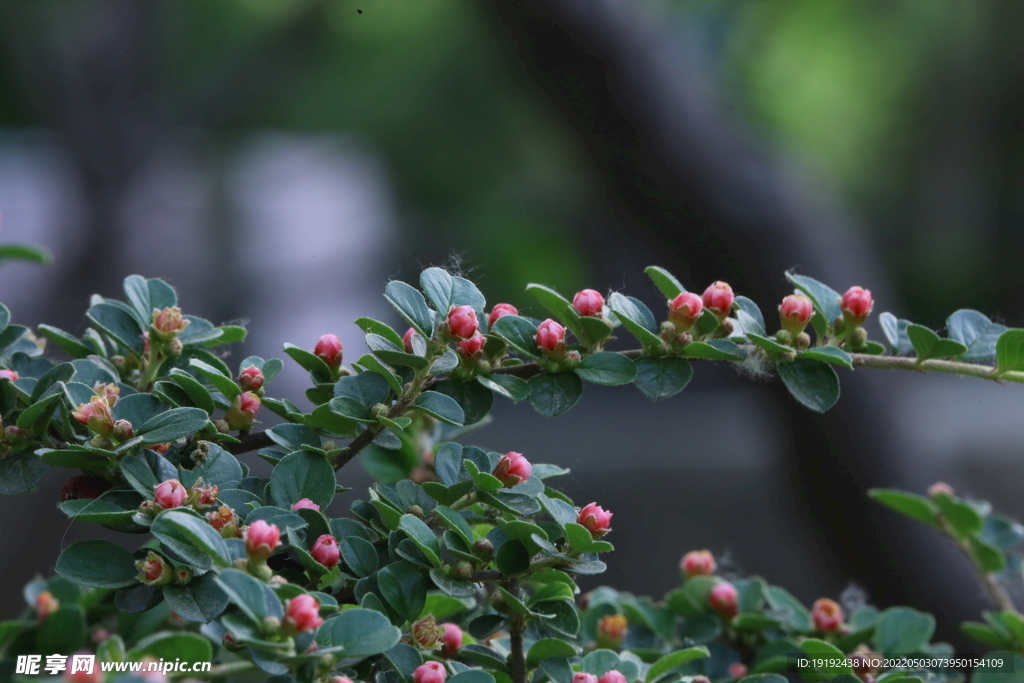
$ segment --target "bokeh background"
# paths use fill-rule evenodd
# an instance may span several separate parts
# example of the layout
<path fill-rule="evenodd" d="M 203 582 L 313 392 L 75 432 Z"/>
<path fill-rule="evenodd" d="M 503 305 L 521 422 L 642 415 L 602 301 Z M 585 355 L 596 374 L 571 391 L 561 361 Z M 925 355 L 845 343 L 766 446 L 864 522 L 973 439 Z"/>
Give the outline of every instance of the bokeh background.
<path fill-rule="evenodd" d="M 425 265 L 448 265 L 475 279 L 489 296 L 540 314 L 521 288 L 533 280 L 564 291 L 628 289 L 658 309 L 660 298 L 641 272 L 650 263 L 666 266 L 694 290 L 722 278 L 770 312 L 787 289 L 782 272 L 794 267 L 841 290 L 856 283 L 874 289 L 877 307 L 940 329 L 955 307 L 974 307 L 1009 325 L 1024 325 L 1020 264 L 1024 251 L 1024 5 L 1000 0 L 387 0 L 9 0 L 0 5 L 0 241 L 35 241 L 55 253 L 54 266 L 10 265 L 0 270 L 0 296 L 21 324 L 49 323 L 81 334 L 89 293 L 117 296 L 124 276 L 136 272 L 174 283 L 188 311 L 220 322 L 251 320 L 244 355 L 280 356 L 284 341 L 310 347 L 323 332 L 340 334 L 352 359 L 364 348 L 354 317 L 370 314 L 398 324 L 379 294 L 388 278 L 413 279 Z M 869 486 L 923 488 L 938 478 L 1020 517 L 1024 391 L 973 380 L 843 371 L 843 398 L 828 416 L 813 416 L 787 397 L 778 383 L 702 364 L 684 394 L 654 406 L 633 388 L 589 388 L 577 408 L 556 422 L 540 418 L 525 405 L 498 404 L 494 423 L 472 437 L 480 445 L 574 468 L 563 484 L 579 503 L 597 500 L 616 513 L 608 584 L 657 596 L 676 584 L 678 558 L 688 549 L 709 547 L 736 569 L 762 575 L 808 602 L 822 595 L 866 596 L 881 607 L 903 603 L 938 613 L 941 636 L 962 643 L 954 625 L 986 605 L 966 562 L 934 536 L 867 501 Z M 55 472 L 33 497 L 0 500 L 0 618 L 23 608 L 17 585 L 52 567 L 61 545 L 98 534 L 95 528 L 70 524 L 54 507 L 63 478 Z M 301 401 L 304 372 L 289 364 L 273 391 Z M 354 491 L 336 502 L 340 513 L 369 483 L 357 465 L 339 475 Z"/>

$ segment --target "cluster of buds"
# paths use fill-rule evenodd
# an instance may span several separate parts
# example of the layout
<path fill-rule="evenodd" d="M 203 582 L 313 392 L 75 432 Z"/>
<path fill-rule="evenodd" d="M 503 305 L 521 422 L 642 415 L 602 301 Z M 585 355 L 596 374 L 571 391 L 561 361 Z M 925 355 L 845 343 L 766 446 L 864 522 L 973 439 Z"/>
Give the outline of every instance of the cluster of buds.
<path fill-rule="evenodd" d="M 588 530 L 595 540 L 601 538 L 610 531 L 611 520 L 613 513 L 606 511 L 595 503 L 590 503 L 582 508 L 578 514 L 577 522 Z"/>
<path fill-rule="evenodd" d="M 256 422 L 255 417 L 261 407 L 260 397 L 252 391 L 246 391 L 235 398 L 222 421 L 225 432 L 250 429 Z"/>
<path fill-rule="evenodd" d="M 583 672 L 576 673 L 573 677 L 572 683 L 626 683 L 626 679 L 624 675 L 617 670 L 610 670 L 599 678 L 592 674 Z"/>
<path fill-rule="evenodd" d="M 837 632 L 843 627 L 843 612 L 841 606 L 833 600 L 826 598 L 820 598 L 813 604 L 811 612 L 813 621 L 817 630 L 827 633 Z"/>
<path fill-rule="evenodd" d="M 709 606 L 724 619 L 730 620 L 736 616 L 739 610 L 738 603 L 738 591 L 732 584 L 726 581 L 720 581 L 713 586 L 709 592 L 708 601 Z"/>
<path fill-rule="evenodd" d="M 615 650 L 619 649 L 628 631 L 628 621 L 626 616 L 621 614 L 614 614 L 610 615 L 604 615 L 598 625 L 596 637 L 597 647 L 602 648 Z"/>
<path fill-rule="evenodd" d="M 691 578 L 695 576 L 713 576 L 716 569 L 716 563 L 714 557 L 710 551 L 706 550 L 695 550 L 685 554 L 680 562 L 680 570 L 685 578 Z"/>
<path fill-rule="evenodd" d="M 529 479 L 532 473 L 532 464 L 520 453 L 514 452 L 510 452 L 503 455 L 493 470 L 492 474 L 507 487 L 511 487 Z"/>
<path fill-rule="evenodd" d="M 734 328 L 729 316 L 735 303 L 735 295 L 730 285 L 722 281 L 716 281 L 706 288 L 701 297 L 692 292 L 682 292 L 667 302 L 668 318 L 661 326 L 661 335 L 667 347 L 677 349 L 685 346 L 694 340 L 693 329 L 706 310 L 711 313 L 718 319 L 718 327 L 709 336 L 716 337 L 728 337 Z"/>

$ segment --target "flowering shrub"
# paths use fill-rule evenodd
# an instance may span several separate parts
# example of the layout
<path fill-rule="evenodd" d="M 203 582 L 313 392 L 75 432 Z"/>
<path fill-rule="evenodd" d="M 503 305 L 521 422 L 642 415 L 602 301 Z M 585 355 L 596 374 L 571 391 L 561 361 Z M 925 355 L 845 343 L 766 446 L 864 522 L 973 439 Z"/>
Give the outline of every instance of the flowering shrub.
<path fill-rule="evenodd" d="M 868 338 L 862 325 L 874 307 L 870 292 L 855 286 L 843 295 L 808 277 L 788 274 L 797 291 L 778 306 L 780 329 L 773 336 L 758 305 L 718 281 L 696 296 L 662 268 L 647 271 L 665 297 L 663 321 L 635 297 L 584 290 L 570 301 L 543 285 L 526 288 L 554 317 L 536 322 L 505 302 L 490 307 L 472 282 L 434 267 L 422 272 L 419 289 L 393 280 L 384 295 L 410 327 L 404 334 L 375 319 L 359 318 L 370 352 L 345 367 L 341 341 L 326 333 L 311 350 L 285 343 L 284 352 L 310 374 L 309 410 L 267 393 L 283 362 L 251 356 L 230 367 L 216 348 L 245 338 L 245 330 L 182 314 L 174 290 L 161 280 L 125 279 L 126 302 L 93 296 L 83 338 L 43 324 L 38 337 L 0 310 L 0 493 L 28 493 L 53 466 L 76 470 L 61 491 L 60 509 L 69 517 L 142 539 L 137 551 L 101 538 L 75 543 L 59 554 L 55 578 L 35 580 L 24 589 L 28 607 L 17 620 L 0 623 L 0 672 L 9 676 L 19 655 L 93 651 L 102 662 L 174 659 L 215 662 L 209 679 L 260 670 L 280 681 L 374 681 L 378 683 L 662 683 L 747 680 L 751 683 L 784 683 L 786 675 L 814 683 L 957 681 L 960 666 L 879 664 L 871 653 L 943 656 L 951 648 L 931 641 L 934 619 L 912 609 L 843 605 L 824 597 L 808 609 L 784 589 L 757 577 L 722 576 L 709 551 L 689 551 L 680 562 L 680 585 L 659 600 L 601 588 L 580 597 L 575 577 L 602 573 L 614 515 L 595 501 L 580 507 L 549 483 L 568 470 L 534 460 L 544 454 L 492 453 L 459 442 L 488 414 L 496 395 L 555 417 L 574 407 L 586 382 L 634 386 L 656 401 L 684 390 L 698 361 L 721 361 L 773 369 L 801 405 L 823 412 L 840 397 L 836 366 L 932 371 L 1024 382 L 1024 330 L 1008 330 L 972 310 L 950 316 L 948 338 L 884 312 L 880 318 L 890 349 Z M 973 559 L 999 610 L 964 630 L 1024 667 L 1024 622 L 1004 588 L 1004 573 L 1020 563 L 1008 550 L 1024 539 L 1022 527 L 940 486 L 927 497 L 875 490 L 874 498 L 947 534 Z M 340 518 L 326 513 L 340 493 L 335 473 L 357 457 L 378 482 Z M 274 466 L 269 478 L 255 477 L 238 455 L 251 452 Z M 605 349 L 627 333 L 641 345 L 628 351 Z M 1013 674 L 997 668 L 978 674 L 988 683 Z M 44 358 L 45 339 L 70 360 Z M 269 411 L 282 423 L 256 430 Z"/>

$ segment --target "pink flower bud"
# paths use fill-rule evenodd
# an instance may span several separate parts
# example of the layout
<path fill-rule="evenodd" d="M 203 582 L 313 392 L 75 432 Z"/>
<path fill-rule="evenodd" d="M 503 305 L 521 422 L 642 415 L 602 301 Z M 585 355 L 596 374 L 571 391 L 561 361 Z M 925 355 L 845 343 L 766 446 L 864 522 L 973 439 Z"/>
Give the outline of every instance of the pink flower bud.
<path fill-rule="evenodd" d="M 467 358 L 471 358 L 477 356 L 483 349 L 486 341 L 484 336 L 478 332 L 468 339 L 458 342 L 457 346 L 461 355 Z"/>
<path fill-rule="evenodd" d="M 597 677 L 592 674 L 580 672 L 573 675 L 572 683 L 598 683 Z"/>
<path fill-rule="evenodd" d="M 954 496 L 954 489 L 949 485 L 943 482 L 937 482 L 929 487 L 927 491 L 929 497 L 934 498 L 940 494 L 944 494 L 950 496 Z"/>
<path fill-rule="evenodd" d="M 329 678 L 329 683 L 354 683 L 351 679 L 344 676 L 336 675 Z M 315 641 L 311 644 L 315 645 Z"/>
<path fill-rule="evenodd" d="M 343 346 L 339 338 L 333 334 L 326 334 L 321 336 L 314 348 L 313 353 L 324 361 L 331 370 L 337 370 L 341 365 L 343 357 Z"/>
<path fill-rule="evenodd" d="M 565 341 L 565 328 L 551 319 L 547 319 L 539 325 L 536 337 L 536 341 L 539 348 L 548 353 L 557 353 L 564 349 Z"/>
<path fill-rule="evenodd" d="M 16 371 L 8 369 L 0 369 L 0 379 L 6 379 L 12 382 L 16 381 L 20 378 Z"/>
<path fill-rule="evenodd" d="M 261 407 L 261 402 L 259 396 L 252 392 L 245 392 L 235 399 L 225 415 L 224 420 L 230 430 L 239 430 L 251 428 L 255 422 L 255 416 L 259 411 Z"/>
<path fill-rule="evenodd" d="M 166 509 L 176 508 L 181 506 L 188 496 L 187 489 L 176 479 L 171 479 L 158 484 L 154 489 L 154 498 L 156 502 L 161 508 Z"/>
<path fill-rule="evenodd" d="M 265 381 L 265 377 L 260 369 L 254 366 L 249 366 L 242 370 L 239 374 L 238 382 L 240 387 L 247 391 L 255 392 L 262 387 Z"/>
<path fill-rule="evenodd" d="M 60 605 L 60 601 L 53 596 L 49 591 L 41 591 L 35 599 L 34 607 L 41 622 L 48 616 L 59 609 Z"/>
<path fill-rule="evenodd" d="M 604 303 L 604 298 L 598 291 L 591 289 L 586 289 L 576 293 L 572 303 L 574 308 L 578 311 L 580 315 L 590 317 L 601 317 L 603 313 Z"/>
<path fill-rule="evenodd" d="M 729 665 L 727 671 L 730 676 L 736 679 L 744 678 L 748 672 L 748 667 L 741 663 L 737 662 Z"/>
<path fill-rule="evenodd" d="M 801 333 L 814 315 L 813 304 L 808 297 L 800 295 L 790 295 L 785 297 L 779 307 L 781 327 L 795 336 Z"/>
<path fill-rule="evenodd" d="M 684 332 L 690 330 L 702 314 L 704 306 L 702 299 L 697 295 L 691 292 L 683 292 L 668 302 L 669 320 L 674 326 L 678 332 Z"/>
<path fill-rule="evenodd" d="M 726 581 L 721 581 L 713 586 L 709 594 L 709 604 L 712 609 L 725 619 L 731 619 L 738 614 L 738 593 L 735 587 L 730 583 Z"/>
<path fill-rule="evenodd" d="M 828 632 L 833 632 L 839 630 L 843 622 L 843 614 L 841 606 L 833 600 L 826 598 L 821 598 L 816 601 L 812 608 L 812 617 L 816 628 L 821 631 Z"/>
<path fill-rule="evenodd" d="M 494 323 L 503 316 L 508 315 L 519 315 L 519 313 L 515 306 L 505 303 L 499 303 L 492 308 L 488 318 L 488 323 L 489 327 L 493 327 Z"/>
<path fill-rule="evenodd" d="M 872 310 L 873 304 L 871 292 L 858 286 L 854 286 L 847 290 L 840 301 L 844 319 L 848 326 L 856 327 L 862 324 L 867 318 Z"/>
<path fill-rule="evenodd" d="M 340 550 L 337 541 L 332 535 L 325 534 L 318 537 L 311 550 L 310 553 L 318 562 L 328 568 L 331 568 L 338 564 L 340 557 Z"/>
<path fill-rule="evenodd" d="M 62 678 L 65 683 L 103 683 L 105 675 L 102 671 L 101 666 L 97 663 L 93 665 L 91 670 L 87 669 L 80 669 L 71 674 L 72 667 L 71 663 L 74 657 L 81 655 L 90 656 L 93 654 L 87 650 L 80 650 L 72 655 L 67 661 L 67 665 Z M 143 679 L 145 683 L 149 683 L 149 679 L 141 675 L 139 677 Z M 156 671 L 155 675 L 163 676 Z M 145 674 L 152 677 L 155 674 Z"/>
<path fill-rule="evenodd" d="M 625 676 L 620 672 L 616 670 L 610 670 L 601 677 L 598 681 L 598 683 L 627 683 Z"/>
<path fill-rule="evenodd" d="M 532 464 L 520 453 L 514 452 L 510 452 L 501 457 L 492 474 L 498 479 L 507 487 L 513 486 L 530 478 L 532 471 Z"/>
<path fill-rule="evenodd" d="M 113 383 L 99 383 L 94 384 L 93 389 L 97 395 L 103 397 L 112 408 L 115 405 L 119 397 L 120 387 Z"/>
<path fill-rule="evenodd" d="M 443 657 L 450 658 L 455 657 L 462 646 L 463 642 L 463 633 L 460 627 L 453 623 L 441 623 L 441 628 L 445 630 L 441 640 L 442 644 L 441 653 Z"/>
<path fill-rule="evenodd" d="M 702 296 L 704 307 L 712 311 L 720 320 L 724 320 L 728 316 L 731 311 L 734 300 L 734 294 L 732 289 L 729 284 L 721 281 L 717 281 L 706 289 Z"/>
<path fill-rule="evenodd" d="M 158 310 L 154 309 L 151 328 L 156 334 L 159 339 L 163 341 L 170 341 L 179 335 L 191 322 L 184 318 L 179 307 L 173 306 Z"/>
<path fill-rule="evenodd" d="M 171 566 L 159 555 L 151 551 L 145 558 L 138 560 L 135 564 L 138 571 L 138 579 L 145 584 L 156 586 L 162 586 L 170 583 L 173 577 L 173 571 Z"/>
<path fill-rule="evenodd" d="M 196 497 L 196 504 L 201 507 L 208 507 L 216 504 L 220 488 L 216 485 L 201 485 L 195 486 L 192 490 Z"/>
<path fill-rule="evenodd" d="M 416 334 L 416 330 L 410 327 L 403 336 L 403 346 L 407 354 L 408 353 L 413 353 L 412 340 L 413 335 Z"/>
<path fill-rule="evenodd" d="M 413 677 L 414 683 L 442 683 L 446 680 L 447 674 L 445 668 L 440 662 L 432 661 L 428 661 L 414 670 Z"/>
<path fill-rule="evenodd" d="M 610 529 L 611 520 L 613 513 L 606 511 L 595 503 L 590 503 L 579 511 L 577 522 L 589 530 L 596 540 L 606 534 Z"/>
<path fill-rule="evenodd" d="M 469 339 L 478 331 L 479 325 L 476 314 L 472 307 L 468 305 L 463 305 L 454 308 L 449 312 L 447 318 L 449 330 L 452 336 L 457 339 Z"/>
<path fill-rule="evenodd" d="M 291 510 L 294 511 L 302 509 L 312 509 L 319 512 L 321 507 L 308 498 L 303 498 L 298 501 L 292 505 Z"/>
<path fill-rule="evenodd" d="M 323 619 L 319 615 L 319 603 L 314 597 L 308 594 L 301 594 L 288 601 L 284 618 L 282 622 L 282 629 L 288 634 L 292 634 L 308 632 L 313 630 L 323 623 Z"/>
<path fill-rule="evenodd" d="M 610 615 L 604 615 L 598 625 L 596 637 L 598 647 L 603 648 L 617 650 L 621 645 L 625 637 L 628 630 L 628 621 L 625 615 L 619 614 L 614 614 Z"/>
<path fill-rule="evenodd" d="M 680 569 L 687 579 L 694 576 L 713 576 L 716 568 L 715 560 L 711 552 L 707 550 L 695 550 L 685 554 L 680 563 Z"/>
<path fill-rule="evenodd" d="M 254 562 L 264 562 L 280 544 L 280 530 L 276 525 L 267 523 L 263 520 L 257 520 L 248 526 L 244 534 L 247 554 Z"/>

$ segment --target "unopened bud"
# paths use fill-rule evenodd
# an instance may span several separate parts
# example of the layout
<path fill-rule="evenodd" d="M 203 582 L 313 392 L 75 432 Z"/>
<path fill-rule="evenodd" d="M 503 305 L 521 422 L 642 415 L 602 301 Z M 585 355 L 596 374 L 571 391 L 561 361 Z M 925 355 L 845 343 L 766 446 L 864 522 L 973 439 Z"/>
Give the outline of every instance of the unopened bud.
<path fill-rule="evenodd" d="M 343 358 L 343 346 L 340 340 L 336 335 L 330 334 L 321 336 L 314 348 L 313 353 L 324 361 L 331 370 L 335 371 L 340 368 Z"/>
<path fill-rule="evenodd" d="M 249 366 L 242 370 L 239 374 L 238 382 L 240 387 L 247 391 L 257 391 L 263 386 L 265 379 L 261 370 L 254 366 Z"/>
<path fill-rule="evenodd" d="M 796 336 L 794 345 L 798 350 L 802 350 L 807 348 L 810 346 L 811 342 L 810 336 L 805 332 L 802 332 Z"/>
<path fill-rule="evenodd" d="M 422 519 L 424 514 L 423 508 L 418 505 L 413 504 L 406 509 L 406 513 Z"/>
<path fill-rule="evenodd" d="M 231 633 L 225 633 L 222 639 L 222 645 L 227 652 L 236 653 L 240 652 L 245 648 L 240 645 Z"/>
<path fill-rule="evenodd" d="M 143 583 L 154 586 L 161 586 L 171 583 L 173 576 L 173 572 L 171 566 L 159 555 L 150 551 L 146 557 L 137 561 L 135 565 L 138 571 L 138 579 Z"/>
<path fill-rule="evenodd" d="M 471 564 L 468 561 L 460 560 L 454 564 L 452 568 L 451 576 L 455 579 L 463 581 L 467 581 L 471 578 L 473 569 Z"/>
<path fill-rule="evenodd" d="M 487 561 L 493 556 L 494 550 L 493 544 L 487 539 L 480 539 L 475 541 L 473 546 L 475 554 L 482 560 Z"/>
<path fill-rule="evenodd" d="M 604 298 L 598 291 L 591 289 L 586 289 L 576 293 L 573 299 L 572 305 L 578 311 L 581 316 L 590 317 L 601 317 L 603 313 L 604 302 Z"/>
<path fill-rule="evenodd" d="M 721 281 L 717 281 L 706 289 L 702 296 L 702 300 L 704 307 L 711 311 L 720 321 L 724 321 L 731 311 L 735 297 L 732 288 L 728 283 Z"/>
<path fill-rule="evenodd" d="M 128 421 L 123 419 L 115 421 L 113 428 L 113 438 L 119 442 L 123 442 L 129 440 L 134 437 L 134 432 L 132 424 Z"/>
<path fill-rule="evenodd" d="M 862 324 L 870 314 L 873 307 L 873 300 L 870 290 L 855 286 L 847 290 L 842 297 L 840 302 L 844 321 L 849 327 L 856 327 Z"/>
<path fill-rule="evenodd" d="M 929 497 L 934 498 L 941 494 L 952 496 L 954 495 L 954 488 L 943 482 L 937 482 L 930 486 L 927 491 Z"/>
<path fill-rule="evenodd" d="M 616 650 L 620 647 L 628 629 L 628 620 L 623 614 L 615 614 L 613 615 L 605 615 L 598 624 L 597 635 L 597 644 L 599 648 L 603 648 Z"/>

